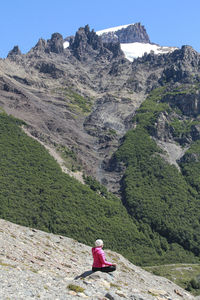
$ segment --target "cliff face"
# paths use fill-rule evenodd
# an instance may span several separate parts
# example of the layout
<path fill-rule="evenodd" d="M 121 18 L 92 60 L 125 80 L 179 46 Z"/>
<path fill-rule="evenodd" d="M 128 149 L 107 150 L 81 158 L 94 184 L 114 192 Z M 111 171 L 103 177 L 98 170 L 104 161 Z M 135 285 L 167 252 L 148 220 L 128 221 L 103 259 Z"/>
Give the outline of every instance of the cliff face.
<path fill-rule="evenodd" d="M 111 30 L 108 32 L 104 32 L 101 34 L 100 34 L 104 43 L 114 42 L 125 43 L 132 43 L 136 42 L 143 43 L 150 43 L 150 40 L 148 35 L 144 26 L 143 27 L 140 23 L 136 23 L 119 29 L 113 29 L 113 31 Z"/>
<path fill-rule="evenodd" d="M 114 299 L 139 299 L 144 300 L 163 299 L 196 299 L 192 295 L 170 281 L 161 277 L 155 276 L 132 264 L 120 255 L 109 250 L 105 250 L 106 258 L 111 261 L 117 263 L 117 269 L 113 276 L 101 272 L 92 273 L 91 268 L 92 262 L 91 247 L 79 243 L 72 239 L 65 237 L 46 233 L 41 231 L 12 224 L 3 220 L 0 220 L 1 229 L 0 234 L 1 249 L 0 272 L 1 283 L 0 298 L 5 299 L 12 297 L 12 299 L 31 299 L 35 298 L 48 299 Z"/>

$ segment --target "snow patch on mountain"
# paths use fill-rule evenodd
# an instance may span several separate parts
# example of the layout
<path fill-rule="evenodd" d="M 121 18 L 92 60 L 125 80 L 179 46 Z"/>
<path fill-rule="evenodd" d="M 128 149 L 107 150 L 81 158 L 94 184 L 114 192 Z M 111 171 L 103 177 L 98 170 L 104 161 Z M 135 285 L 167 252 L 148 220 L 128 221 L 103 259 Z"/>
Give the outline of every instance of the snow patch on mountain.
<path fill-rule="evenodd" d="M 66 40 L 63 44 L 64 49 L 68 48 L 69 46 L 69 42 L 67 41 Z"/>
<path fill-rule="evenodd" d="M 134 24 L 133 22 L 132 24 L 124 25 L 110 28 L 102 30 L 96 32 L 96 34 L 100 36 L 105 33 L 111 32 L 115 32 L 120 30 L 126 28 L 131 25 L 135 25 Z"/>
<path fill-rule="evenodd" d="M 136 58 L 141 57 L 146 53 L 148 54 L 152 51 L 156 54 L 164 54 L 170 52 L 172 52 L 178 48 L 172 47 L 164 47 L 154 44 L 145 43 L 141 43 L 135 42 L 137 43 L 127 43 L 125 44 L 121 43 L 121 48 L 124 53 L 126 58 L 131 61 L 132 61 Z"/>

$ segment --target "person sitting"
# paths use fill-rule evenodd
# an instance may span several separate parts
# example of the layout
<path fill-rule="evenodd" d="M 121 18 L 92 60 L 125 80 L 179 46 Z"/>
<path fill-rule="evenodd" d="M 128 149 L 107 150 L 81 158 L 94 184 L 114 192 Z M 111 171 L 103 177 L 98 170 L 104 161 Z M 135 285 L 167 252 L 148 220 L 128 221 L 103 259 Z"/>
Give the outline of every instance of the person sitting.
<path fill-rule="evenodd" d="M 104 252 L 102 248 L 103 248 L 103 241 L 99 239 L 95 241 L 95 247 L 92 248 L 93 261 L 92 270 L 94 272 L 98 271 L 105 272 L 107 273 L 112 272 L 116 270 L 116 264 L 109 262 L 106 261 Z"/>

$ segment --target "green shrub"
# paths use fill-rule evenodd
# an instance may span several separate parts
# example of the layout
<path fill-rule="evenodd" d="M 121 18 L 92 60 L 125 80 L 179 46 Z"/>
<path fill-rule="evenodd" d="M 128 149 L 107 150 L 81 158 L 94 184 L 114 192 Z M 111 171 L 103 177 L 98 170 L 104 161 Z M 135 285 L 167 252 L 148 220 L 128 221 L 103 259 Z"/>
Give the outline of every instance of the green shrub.
<path fill-rule="evenodd" d="M 83 293 L 84 292 L 84 288 L 81 287 L 77 285 L 71 284 L 70 284 L 66 287 L 69 289 L 78 293 L 78 292 Z"/>
<path fill-rule="evenodd" d="M 56 88 L 56 93 L 61 93 L 62 95 L 66 100 L 67 101 L 69 101 L 71 109 L 80 110 L 82 113 L 87 114 L 91 111 L 92 106 L 92 102 L 91 99 L 84 97 L 75 91 L 70 87 L 65 87 L 67 88 L 57 89 Z"/>

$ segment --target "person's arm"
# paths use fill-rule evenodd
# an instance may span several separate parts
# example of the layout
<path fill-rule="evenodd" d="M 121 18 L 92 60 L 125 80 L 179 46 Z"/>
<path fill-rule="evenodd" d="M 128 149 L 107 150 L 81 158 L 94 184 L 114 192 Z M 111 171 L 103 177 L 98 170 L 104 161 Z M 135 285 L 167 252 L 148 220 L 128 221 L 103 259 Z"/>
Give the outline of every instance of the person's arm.
<path fill-rule="evenodd" d="M 110 266 L 114 265 L 110 262 L 106 261 L 104 252 L 102 249 L 100 253 L 99 252 L 99 257 L 102 264 Z"/>

